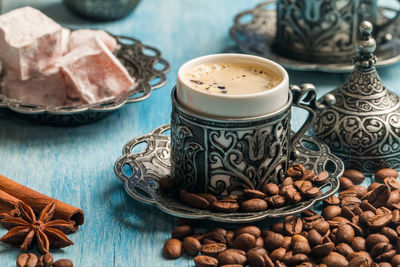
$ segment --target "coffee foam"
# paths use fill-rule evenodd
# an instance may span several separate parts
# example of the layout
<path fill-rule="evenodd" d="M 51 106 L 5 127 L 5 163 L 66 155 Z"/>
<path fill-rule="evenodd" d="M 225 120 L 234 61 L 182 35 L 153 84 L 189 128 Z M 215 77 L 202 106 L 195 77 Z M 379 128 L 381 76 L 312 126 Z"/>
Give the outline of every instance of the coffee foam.
<path fill-rule="evenodd" d="M 271 89 L 278 85 L 282 81 L 282 77 L 280 75 L 273 71 L 260 65 L 240 63 L 215 63 L 211 64 L 202 64 L 187 71 L 184 75 L 184 79 L 185 83 L 197 90 L 213 94 L 246 95 L 260 93 Z"/>

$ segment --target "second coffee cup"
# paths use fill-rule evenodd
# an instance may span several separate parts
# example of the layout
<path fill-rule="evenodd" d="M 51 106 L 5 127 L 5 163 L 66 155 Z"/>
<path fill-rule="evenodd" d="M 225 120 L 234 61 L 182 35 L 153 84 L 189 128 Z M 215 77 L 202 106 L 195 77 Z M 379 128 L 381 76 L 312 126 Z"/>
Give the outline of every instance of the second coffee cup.
<path fill-rule="evenodd" d="M 315 116 L 313 105 L 301 104 L 304 95 L 309 103 L 315 100 L 315 88 L 309 84 L 301 88 L 295 86 L 289 89 L 289 78 L 287 73 L 279 64 L 260 57 L 238 54 L 215 54 L 194 59 L 182 65 L 178 72 L 177 85 L 172 92 L 171 137 L 171 176 L 176 189 L 185 189 L 192 192 L 205 192 L 223 196 L 238 193 L 246 189 L 261 189 L 264 184 L 270 182 L 279 183 L 284 176 L 289 164 L 292 147 L 307 131 Z M 290 129 L 291 106 L 301 107 L 309 111 L 310 116 L 295 135 Z"/>

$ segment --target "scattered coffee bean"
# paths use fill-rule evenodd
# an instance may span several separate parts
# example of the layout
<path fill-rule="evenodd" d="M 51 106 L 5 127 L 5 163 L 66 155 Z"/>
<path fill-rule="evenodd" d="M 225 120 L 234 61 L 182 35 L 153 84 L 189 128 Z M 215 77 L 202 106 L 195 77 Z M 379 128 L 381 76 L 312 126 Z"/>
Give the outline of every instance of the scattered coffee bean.
<path fill-rule="evenodd" d="M 328 205 L 338 205 L 340 203 L 340 199 L 336 196 L 332 196 L 324 200 L 324 203 Z"/>
<path fill-rule="evenodd" d="M 210 203 L 204 198 L 196 194 L 190 193 L 185 190 L 181 190 L 180 195 L 181 199 L 188 205 L 194 208 L 203 209 L 205 209 L 210 206 L 209 205 Z"/>
<path fill-rule="evenodd" d="M 234 212 L 239 209 L 239 204 L 235 202 L 226 201 L 222 200 L 218 201 L 215 201 L 213 204 L 213 209 L 217 211 L 231 213 L 229 212 Z"/>
<path fill-rule="evenodd" d="M 357 170 L 348 169 L 347 171 L 346 169 L 343 175 L 343 176 L 351 180 L 355 185 L 359 184 L 363 182 L 365 178 L 365 175 L 361 172 Z"/>
<path fill-rule="evenodd" d="M 174 229 L 171 234 L 171 237 L 177 239 L 182 239 L 187 236 L 192 235 L 194 231 L 193 227 L 190 225 L 181 225 Z"/>
<path fill-rule="evenodd" d="M 185 252 L 187 254 L 190 256 L 197 256 L 199 253 L 201 248 L 201 244 L 199 240 L 193 237 L 189 236 L 190 237 L 185 237 L 185 239 L 183 241 L 182 245 Z"/>
<path fill-rule="evenodd" d="M 37 265 L 38 261 L 38 259 L 36 255 L 32 253 L 23 253 L 19 255 L 16 262 L 18 267 L 34 267 Z"/>
<path fill-rule="evenodd" d="M 219 264 L 224 265 L 233 264 L 237 264 L 244 265 L 247 261 L 246 252 L 242 250 L 238 249 L 228 249 L 219 254 L 217 258 L 219 263 Z"/>
<path fill-rule="evenodd" d="M 47 253 L 45 254 L 40 256 L 39 260 L 36 266 L 37 267 L 51 267 L 53 263 L 53 257 L 51 253 Z"/>
<path fill-rule="evenodd" d="M 397 178 L 398 176 L 398 172 L 396 170 L 388 168 L 384 168 L 386 169 L 381 169 L 376 172 L 374 178 L 375 176 L 375 180 L 379 182 L 383 182 L 386 177 L 392 177 Z"/>
<path fill-rule="evenodd" d="M 273 183 L 266 183 L 263 187 L 262 192 L 267 195 L 270 196 L 277 195 L 279 192 L 279 186 Z"/>
<path fill-rule="evenodd" d="M 339 180 L 340 184 L 340 188 L 341 190 L 345 190 L 355 185 L 354 184 L 349 178 L 344 177 L 340 177 Z"/>
<path fill-rule="evenodd" d="M 200 267 L 217 267 L 218 265 L 218 261 L 216 258 L 208 256 L 202 255 L 194 257 L 195 266 Z"/>
<path fill-rule="evenodd" d="M 243 195 L 248 198 L 258 198 L 262 199 L 265 198 L 266 194 L 262 192 L 257 190 L 250 189 L 246 189 L 244 190 L 243 191 Z"/>
<path fill-rule="evenodd" d="M 53 267 L 73 267 L 73 262 L 71 260 L 65 259 L 60 259 L 53 263 Z"/>
<path fill-rule="evenodd" d="M 240 204 L 240 209 L 243 211 L 248 212 L 252 212 L 263 211 L 267 209 L 267 202 L 266 202 L 262 199 L 256 198 L 251 199 L 247 200 Z"/>
<path fill-rule="evenodd" d="M 221 243 L 212 243 L 208 244 L 204 244 L 201 248 L 200 252 L 204 255 L 215 257 L 220 253 L 226 250 L 227 248 L 227 246 L 225 244 Z"/>
<path fill-rule="evenodd" d="M 182 255 L 182 244 L 180 240 L 176 239 L 168 239 L 165 243 L 163 249 L 163 255 L 164 257 L 173 259 L 178 258 Z"/>

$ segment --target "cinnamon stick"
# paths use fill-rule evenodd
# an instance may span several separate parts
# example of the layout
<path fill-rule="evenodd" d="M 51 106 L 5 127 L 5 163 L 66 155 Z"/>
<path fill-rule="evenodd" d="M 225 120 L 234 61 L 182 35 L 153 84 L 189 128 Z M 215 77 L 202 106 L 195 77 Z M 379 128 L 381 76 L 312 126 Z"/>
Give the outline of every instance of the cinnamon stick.
<path fill-rule="evenodd" d="M 51 203 L 56 203 L 56 209 L 53 218 L 58 219 L 69 221 L 76 227 L 84 223 L 84 214 L 81 209 L 77 208 L 58 200 L 42 194 L 18 183 L 10 179 L 0 175 L 0 206 L 7 207 L 12 206 L 14 202 L 19 200 L 30 206 L 36 213 L 40 213 L 41 210 L 47 205 Z"/>
<path fill-rule="evenodd" d="M 0 218 L 6 217 L 9 216 L 19 216 L 20 214 L 19 210 L 18 209 L 18 202 L 20 202 L 20 200 L 1 190 L 0 191 Z"/>

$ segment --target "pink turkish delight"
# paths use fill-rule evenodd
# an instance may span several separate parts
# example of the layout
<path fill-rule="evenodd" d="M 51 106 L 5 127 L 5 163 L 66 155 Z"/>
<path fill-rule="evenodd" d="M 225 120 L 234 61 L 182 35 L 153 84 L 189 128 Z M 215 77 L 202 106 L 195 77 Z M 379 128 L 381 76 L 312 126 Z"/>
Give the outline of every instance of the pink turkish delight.
<path fill-rule="evenodd" d="M 85 41 L 86 45 L 74 50 L 66 55 L 63 59 L 60 65 L 66 81 L 68 85 L 67 97 L 71 99 L 79 99 L 85 103 L 93 103 L 107 100 L 131 89 L 135 85 L 134 81 L 130 76 L 127 70 L 111 52 L 102 41 L 95 37 Z"/>
<path fill-rule="evenodd" d="M 105 44 L 108 49 L 112 52 L 117 48 L 117 41 L 110 35 L 104 31 L 102 30 L 96 30 L 82 29 L 80 30 L 76 30 L 71 32 L 69 40 L 69 51 L 71 51 L 77 48 L 80 48 L 88 45 L 88 40 L 93 38 L 97 38 Z"/>
<path fill-rule="evenodd" d="M 61 74 L 60 68 L 51 68 L 36 76 L 28 80 L 22 81 L 12 73 L 7 73 L 2 83 L 3 93 L 7 97 L 20 100 L 25 104 L 53 106 L 63 106 L 66 100 L 66 85 Z"/>
<path fill-rule="evenodd" d="M 17 77 L 21 80 L 26 80 L 37 74 L 42 72 L 57 61 L 62 54 L 62 37 L 61 26 L 38 10 L 30 7 L 23 7 L 4 14 L 0 16 L 0 58 L 9 72 L 15 72 Z"/>
<path fill-rule="evenodd" d="M 64 55 L 69 52 L 69 44 L 71 31 L 70 30 L 66 28 L 62 28 L 62 55 Z"/>

